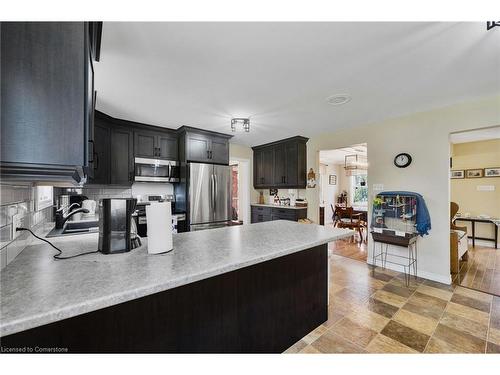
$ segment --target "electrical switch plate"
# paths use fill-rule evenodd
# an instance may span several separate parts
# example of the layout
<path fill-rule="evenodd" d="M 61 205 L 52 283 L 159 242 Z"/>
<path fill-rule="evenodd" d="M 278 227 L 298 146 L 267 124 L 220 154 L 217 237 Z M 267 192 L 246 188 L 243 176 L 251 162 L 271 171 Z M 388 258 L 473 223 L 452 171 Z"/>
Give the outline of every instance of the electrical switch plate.
<path fill-rule="evenodd" d="M 384 189 L 384 185 L 382 184 L 373 184 L 373 191 L 383 191 Z"/>
<path fill-rule="evenodd" d="M 22 223 L 20 214 L 16 214 L 12 216 L 12 239 L 13 239 L 17 238 L 20 234 L 20 232 L 15 230 L 17 227 L 21 227 Z"/>

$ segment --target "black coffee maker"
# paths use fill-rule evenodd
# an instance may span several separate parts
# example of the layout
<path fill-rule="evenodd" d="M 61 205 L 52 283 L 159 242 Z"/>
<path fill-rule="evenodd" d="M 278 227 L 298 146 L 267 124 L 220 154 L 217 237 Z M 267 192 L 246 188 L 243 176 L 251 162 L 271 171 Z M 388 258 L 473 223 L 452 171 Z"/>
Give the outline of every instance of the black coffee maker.
<path fill-rule="evenodd" d="M 104 254 L 110 254 L 127 252 L 136 247 L 140 246 L 140 239 L 137 235 L 135 223 L 132 216 L 136 209 L 137 200 L 133 198 L 107 198 L 99 200 L 99 235 L 98 250 Z"/>

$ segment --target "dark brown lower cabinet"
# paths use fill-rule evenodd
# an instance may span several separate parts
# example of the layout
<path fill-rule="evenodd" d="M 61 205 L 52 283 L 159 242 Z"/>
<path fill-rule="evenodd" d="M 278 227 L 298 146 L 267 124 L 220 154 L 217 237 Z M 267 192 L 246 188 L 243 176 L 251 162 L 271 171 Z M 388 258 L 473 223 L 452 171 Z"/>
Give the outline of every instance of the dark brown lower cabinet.
<path fill-rule="evenodd" d="M 328 319 L 327 299 L 328 290 L 327 267 L 327 245 L 325 244 L 176 288 L 8 336 L 2 337 L 2 348 L 20 347 L 67 348 L 69 352 L 92 353 L 121 353 L 130 352 L 153 353 L 281 353 Z"/>
<path fill-rule="evenodd" d="M 283 220 L 298 221 L 299 219 L 303 219 L 307 217 L 307 208 L 303 208 L 297 209 L 298 208 L 277 207 L 255 206 L 251 206 L 251 222 L 253 223 L 270 221 L 275 220 Z"/>

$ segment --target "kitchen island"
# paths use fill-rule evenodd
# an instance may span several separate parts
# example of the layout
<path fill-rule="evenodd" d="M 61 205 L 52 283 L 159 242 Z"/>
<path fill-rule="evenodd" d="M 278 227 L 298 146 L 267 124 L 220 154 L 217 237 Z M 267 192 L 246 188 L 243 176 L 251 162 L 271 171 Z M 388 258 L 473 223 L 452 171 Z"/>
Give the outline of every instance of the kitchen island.
<path fill-rule="evenodd" d="M 328 277 L 327 243 L 336 239 L 351 236 L 351 230 L 327 229 L 319 226 L 279 220 L 271 222 L 194 232 L 174 234 L 174 251 L 160 255 L 147 255 L 147 244 L 128 253 L 110 255 L 96 254 L 60 261 L 53 260 L 51 247 L 40 242 L 27 248 L 1 272 L 0 334 L 2 348 L 33 347 L 59 348 L 72 352 L 281 352 L 327 319 Z M 97 233 L 52 241 L 68 255 L 97 249 Z"/>

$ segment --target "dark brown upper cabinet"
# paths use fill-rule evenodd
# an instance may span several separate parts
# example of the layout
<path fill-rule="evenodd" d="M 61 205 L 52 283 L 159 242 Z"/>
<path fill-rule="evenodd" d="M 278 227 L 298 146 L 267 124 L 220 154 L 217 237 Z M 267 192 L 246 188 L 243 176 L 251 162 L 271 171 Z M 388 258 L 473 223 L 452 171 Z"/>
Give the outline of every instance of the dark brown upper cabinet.
<path fill-rule="evenodd" d="M 135 157 L 154 158 L 174 160 L 178 160 L 178 145 L 177 136 L 174 134 L 154 132 L 140 129 L 134 132 L 134 153 Z"/>
<path fill-rule="evenodd" d="M 229 140 L 232 136 L 220 133 L 210 132 L 199 129 L 188 127 L 181 127 L 179 131 L 180 157 L 181 161 L 229 165 Z"/>
<path fill-rule="evenodd" d="M 96 113 L 94 130 L 95 134 L 94 151 L 94 177 L 88 180 L 88 184 L 109 185 L 107 184 L 126 186 L 132 184 L 134 179 L 133 138 L 133 129 L 115 123 L 112 118 L 101 113 Z"/>
<path fill-rule="evenodd" d="M 1 49 L 1 143 L 0 168 L 3 178 L 27 179 L 34 181 L 55 181 L 80 182 L 92 160 L 92 142 L 93 82 L 92 62 L 89 56 L 90 52 L 88 23 L 82 22 L 1 22 L 0 27 Z"/>
<path fill-rule="evenodd" d="M 254 157 L 254 188 L 305 188 L 307 180 L 306 177 L 307 172 L 306 157 L 306 145 L 308 138 L 297 136 L 280 141 L 253 147 Z"/>

